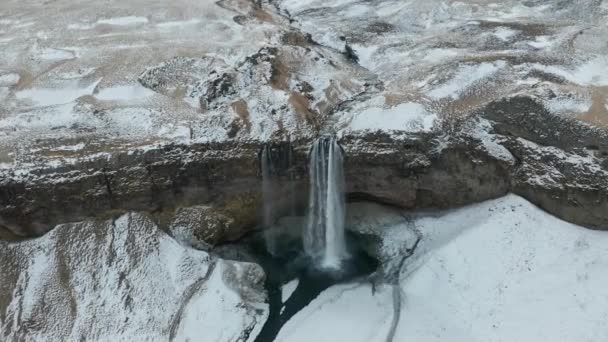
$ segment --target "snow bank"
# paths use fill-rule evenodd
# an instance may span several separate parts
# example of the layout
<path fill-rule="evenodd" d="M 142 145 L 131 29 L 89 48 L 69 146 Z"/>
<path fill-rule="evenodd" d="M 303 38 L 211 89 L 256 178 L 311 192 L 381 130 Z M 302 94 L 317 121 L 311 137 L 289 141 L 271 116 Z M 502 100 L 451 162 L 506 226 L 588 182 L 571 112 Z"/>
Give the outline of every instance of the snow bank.
<path fill-rule="evenodd" d="M 70 103 L 82 96 L 87 95 L 91 95 L 101 80 L 100 79 L 85 87 L 79 87 L 75 84 L 59 88 L 32 88 L 20 91 L 15 94 L 17 99 L 26 101 L 40 107 L 57 105 Z"/>
<path fill-rule="evenodd" d="M 432 128 L 437 116 L 433 114 L 427 113 L 423 105 L 411 102 L 407 102 L 388 108 L 370 107 L 355 115 L 349 127 L 353 130 L 394 130 L 417 131 L 421 130 L 428 131 Z"/>
<path fill-rule="evenodd" d="M 439 341 L 559 341 L 568 342 L 608 340 L 608 330 L 604 327 L 608 314 L 608 274 L 604 271 L 608 266 L 608 233 L 589 230 L 560 220 L 546 213 L 520 197 L 511 194 L 503 198 L 443 213 L 423 214 L 413 217 L 413 223 L 423 236 L 413 257 L 406 261 L 401 278 L 400 320 L 393 340 L 422 342 Z M 329 288 L 284 326 L 277 341 L 384 341 L 390 330 L 393 306 L 390 288 L 379 287 L 374 295 L 368 285 L 349 284 Z"/>
<path fill-rule="evenodd" d="M 391 293 L 388 288 L 384 288 L 372 295 L 372 287 L 366 284 L 335 285 L 322 293 L 306 307 L 285 324 L 276 338 L 276 342 L 342 341 L 357 342 L 385 342 L 385 332 L 390 325 L 392 316 Z"/>

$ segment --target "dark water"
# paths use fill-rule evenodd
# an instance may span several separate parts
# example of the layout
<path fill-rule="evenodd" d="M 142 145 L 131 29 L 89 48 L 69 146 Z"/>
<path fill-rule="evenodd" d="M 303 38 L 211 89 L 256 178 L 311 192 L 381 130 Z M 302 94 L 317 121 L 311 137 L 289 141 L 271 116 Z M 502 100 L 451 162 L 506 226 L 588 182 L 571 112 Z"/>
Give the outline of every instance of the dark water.
<path fill-rule="evenodd" d="M 300 242 L 282 242 L 277 254 L 273 256 L 268 253 L 263 239 L 253 238 L 248 241 L 247 248 L 257 263 L 263 267 L 267 275 L 265 286 L 268 293 L 269 306 L 270 310 L 268 319 L 257 337 L 255 342 L 273 342 L 284 324 L 326 289 L 336 284 L 353 282 L 362 280 L 376 269 L 378 265 L 377 261 L 366 254 L 359 248 L 357 240 L 352 236 L 347 236 L 349 251 L 351 258 L 345 261 L 341 271 L 327 271 L 316 269 L 309 258 L 302 253 L 302 246 Z M 286 302 L 282 303 L 281 287 L 293 279 L 299 279 L 298 286 Z"/>

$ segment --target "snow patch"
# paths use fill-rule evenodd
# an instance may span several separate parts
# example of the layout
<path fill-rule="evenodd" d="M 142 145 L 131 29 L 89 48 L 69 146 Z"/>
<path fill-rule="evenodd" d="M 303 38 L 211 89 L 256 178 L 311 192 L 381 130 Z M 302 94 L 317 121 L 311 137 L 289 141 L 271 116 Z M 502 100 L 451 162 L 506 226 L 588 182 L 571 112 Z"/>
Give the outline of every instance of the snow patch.
<path fill-rule="evenodd" d="M 134 101 L 144 99 L 153 96 L 155 92 L 138 84 L 134 85 L 123 85 L 111 87 L 100 89 L 98 93 L 94 95 L 98 99 L 104 101 Z"/>
<path fill-rule="evenodd" d="M 486 62 L 475 65 L 468 65 L 461 67 L 457 73 L 447 82 L 427 92 L 427 95 L 434 99 L 451 98 L 456 99 L 468 88 L 477 83 L 492 76 L 500 70 L 506 67 L 506 61 L 498 61 L 490 63 Z"/>
<path fill-rule="evenodd" d="M 549 66 L 541 64 L 533 64 L 532 67 L 539 70 L 561 76 L 571 82 L 585 86 L 608 86 L 608 73 L 605 72 L 608 70 L 608 56 L 598 56 L 580 65 L 575 70 L 569 70 L 561 66 Z"/>
<path fill-rule="evenodd" d="M 537 49 L 546 49 L 554 45 L 556 40 L 552 40 L 551 37 L 547 36 L 536 36 L 535 41 L 527 42 L 527 44 Z"/>
<path fill-rule="evenodd" d="M 65 49 L 46 48 L 44 49 L 36 51 L 36 57 L 46 61 L 65 60 L 74 59 L 77 55 L 72 51 Z"/>
<path fill-rule="evenodd" d="M 583 113 L 588 111 L 593 104 L 591 98 L 571 97 L 556 97 L 556 98 L 543 101 L 548 109 L 553 112 L 558 114 L 569 113 Z"/>
<path fill-rule="evenodd" d="M 439 62 L 442 60 L 460 55 L 462 53 L 455 49 L 434 48 L 424 51 L 424 60 L 430 62 Z"/>
<path fill-rule="evenodd" d="M 312 341 L 325 342 L 341 341 L 358 342 L 386 342 L 386 334 L 390 327 L 392 315 L 392 294 L 389 287 L 379 286 L 372 295 L 372 288 L 370 284 L 349 284 L 333 286 L 323 292 L 285 324 L 276 338 L 275 342 L 308 342 Z"/>
<path fill-rule="evenodd" d="M 512 38 L 520 33 L 520 31 L 511 29 L 507 27 L 498 27 L 498 28 L 494 30 L 493 35 L 500 39 L 504 41 L 508 41 Z"/>
<path fill-rule="evenodd" d="M 15 94 L 17 99 L 31 102 L 36 106 L 48 106 L 66 104 L 74 101 L 80 97 L 86 95 L 91 95 L 101 80 L 100 78 L 99 80 L 86 87 L 78 87 L 74 86 L 61 88 L 33 88 L 20 91 Z"/>
<path fill-rule="evenodd" d="M 0 87 L 10 87 L 16 85 L 20 80 L 20 75 L 16 73 L 6 73 L 0 75 Z"/>
<path fill-rule="evenodd" d="M 411 102 L 407 102 L 388 108 L 373 106 L 355 114 L 349 129 L 356 130 L 393 130 L 416 131 L 427 131 L 431 130 L 437 117 L 435 114 L 428 113 L 425 109 L 423 105 Z"/>
<path fill-rule="evenodd" d="M 149 22 L 148 18 L 144 17 L 134 16 L 123 16 L 125 17 L 102 18 L 98 20 L 94 23 L 73 23 L 66 26 L 70 30 L 89 30 L 94 28 L 99 25 L 124 26 L 134 26 L 140 24 L 145 24 Z"/>
<path fill-rule="evenodd" d="M 105 113 L 105 118 L 109 123 L 111 128 L 115 130 L 120 136 L 146 136 L 153 132 L 154 124 L 153 117 L 153 113 L 150 109 L 134 107 L 132 108 L 118 108 Z"/>
<path fill-rule="evenodd" d="M 133 16 L 125 16 L 123 17 L 119 17 L 107 18 L 99 19 L 96 23 L 99 25 L 105 25 L 126 26 L 148 23 L 149 19 L 145 17 Z"/>
<path fill-rule="evenodd" d="M 172 21 L 164 22 L 156 24 L 156 26 L 160 29 L 177 29 L 184 28 L 184 27 L 196 25 L 202 22 L 201 19 L 189 19 L 191 20 L 177 21 Z"/>
<path fill-rule="evenodd" d="M 191 128 L 187 126 L 177 125 L 178 126 L 172 125 L 164 125 L 158 130 L 158 135 L 164 138 L 168 138 L 173 140 L 186 141 L 190 140 L 191 134 Z"/>
<path fill-rule="evenodd" d="M 59 79 L 66 80 L 70 80 L 81 79 L 88 76 L 93 74 L 95 72 L 96 68 L 81 68 L 76 71 L 64 72 L 57 75 Z"/>
<path fill-rule="evenodd" d="M 70 30 L 86 30 L 94 28 L 95 26 L 94 24 L 78 23 L 73 23 L 75 24 L 70 24 L 66 27 Z"/>
<path fill-rule="evenodd" d="M 480 140 L 484 149 L 492 156 L 497 159 L 505 161 L 514 164 L 515 162 L 515 158 L 510 151 L 497 141 L 497 136 L 489 132 L 493 129 L 491 123 L 487 120 L 482 118 L 478 118 L 471 129 L 472 136 Z"/>

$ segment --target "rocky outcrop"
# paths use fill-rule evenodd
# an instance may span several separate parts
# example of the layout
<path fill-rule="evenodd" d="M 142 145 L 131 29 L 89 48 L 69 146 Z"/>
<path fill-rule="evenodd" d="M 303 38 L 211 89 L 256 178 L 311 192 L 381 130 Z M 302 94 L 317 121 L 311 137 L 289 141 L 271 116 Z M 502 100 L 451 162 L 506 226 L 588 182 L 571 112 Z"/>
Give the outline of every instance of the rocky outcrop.
<path fill-rule="evenodd" d="M 247 213 L 240 211 L 229 212 L 226 207 L 222 208 L 216 206 L 193 206 L 178 209 L 174 212 L 169 214 L 171 220 L 168 225 L 168 229 L 172 236 L 185 244 L 193 246 L 194 248 L 206 250 L 213 246 L 221 243 L 227 240 L 233 240 L 239 238 L 243 233 L 243 223 L 238 221 L 239 218 L 247 217 Z"/>
<path fill-rule="evenodd" d="M 571 222 L 597 229 L 608 229 L 608 172 L 607 168 L 608 146 L 608 133 L 603 129 L 575 120 L 555 116 L 538 103 L 527 97 L 520 96 L 489 104 L 481 114 L 494 121 L 493 129 L 495 133 L 508 137 L 503 143 L 518 160 L 518 166 L 513 172 L 511 182 L 513 192 L 522 196 L 553 214 Z"/>
<path fill-rule="evenodd" d="M 406 208 L 445 208 L 463 205 L 501 196 L 509 191 L 509 177 L 511 166 L 508 162 L 495 157 L 483 150 L 481 144 L 470 137 L 450 139 L 442 142 L 442 137 L 436 133 L 394 136 L 383 133 L 376 133 L 362 136 L 348 136 L 343 139 L 343 145 L 348 156 L 345 162 L 345 176 L 347 183 L 347 192 L 356 197 L 361 197 Z"/>
<path fill-rule="evenodd" d="M 225 206 L 227 211 L 240 213 L 238 223 L 243 226 L 254 224 L 259 193 L 257 171 L 257 143 L 229 143 L 224 144 L 178 145 L 166 146 L 155 150 L 128 152 L 116 152 L 108 158 L 102 158 L 56 168 L 31 170 L 25 177 L 7 176 L 2 179 L 2 223 L 18 235 L 28 236 L 43 234 L 53 224 L 83 219 L 87 217 L 102 217 L 127 210 L 152 212 L 210 202 Z"/>
<path fill-rule="evenodd" d="M 511 191 L 523 196 L 554 214 L 567 220 L 594 228 L 608 228 L 605 212 L 608 177 L 605 166 L 603 130 L 561 119 L 552 124 L 543 114 L 541 105 L 526 97 L 518 97 L 488 105 L 484 110 L 455 125 L 449 135 L 439 131 L 410 133 L 362 132 L 344 135 L 339 141 L 346 153 L 345 170 L 347 193 L 350 198 L 363 198 L 407 208 L 446 208 L 459 206 L 501 196 Z M 263 143 L 230 141 L 223 143 L 171 145 L 145 151 L 115 153 L 110 158 L 83 162 L 54 168 L 32 170 L 28 175 L 7 174 L 0 182 L 0 197 L 2 225 L 16 235 L 26 237 L 42 234 L 58 223 L 76 221 L 89 217 L 105 217 L 128 211 L 145 211 L 160 214 L 172 227 L 183 226 L 183 218 L 190 222 L 190 231 L 206 243 L 215 244 L 236 238 L 256 227 L 262 207 L 261 176 L 258 159 Z M 292 145 L 293 160 L 288 170 L 278 170 L 273 176 L 279 213 L 287 211 L 289 197 L 301 211 L 305 208 L 307 197 L 309 140 L 270 143 L 276 159 L 288 143 Z M 199 205 L 213 206 L 177 210 L 174 216 L 174 210 Z"/>

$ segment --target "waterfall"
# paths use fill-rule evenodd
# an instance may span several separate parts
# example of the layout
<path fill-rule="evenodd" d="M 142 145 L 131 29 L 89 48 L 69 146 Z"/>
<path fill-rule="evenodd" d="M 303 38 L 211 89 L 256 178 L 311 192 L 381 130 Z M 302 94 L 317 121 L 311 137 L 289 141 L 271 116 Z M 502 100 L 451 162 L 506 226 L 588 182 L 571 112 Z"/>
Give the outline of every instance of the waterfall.
<path fill-rule="evenodd" d="M 269 144 L 263 146 L 260 156 L 260 167 L 262 175 L 262 185 L 263 207 L 263 213 L 264 235 L 267 249 L 273 256 L 276 252 L 276 240 L 273 233 L 269 228 L 274 224 L 274 217 L 273 212 L 274 206 L 273 202 L 274 198 L 272 179 L 273 168 L 271 148 Z"/>
<path fill-rule="evenodd" d="M 296 200 L 296 171 L 294 167 L 295 163 L 293 149 L 290 144 L 288 151 L 288 161 L 289 169 L 288 173 L 289 181 L 289 186 L 290 200 L 289 206 L 290 208 L 289 213 L 292 217 L 296 215 L 296 209 L 297 205 Z"/>
<path fill-rule="evenodd" d="M 308 221 L 303 234 L 303 241 L 305 252 L 315 260 L 320 262 L 321 266 L 325 268 L 340 268 L 343 259 L 347 257 L 344 234 L 344 205 L 343 154 L 336 137 L 320 137 L 314 144 L 310 153 L 310 189 Z"/>
<path fill-rule="evenodd" d="M 259 168 L 262 178 L 262 189 L 263 207 L 262 220 L 264 228 L 264 236 L 268 252 L 273 255 L 277 254 L 279 248 L 278 243 L 280 232 L 273 228 L 275 224 L 275 220 L 282 214 L 286 214 L 292 215 L 295 213 L 296 197 L 294 162 L 293 148 L 289 140 L 285 142 L 266 143 L 259 152 Z"/>

